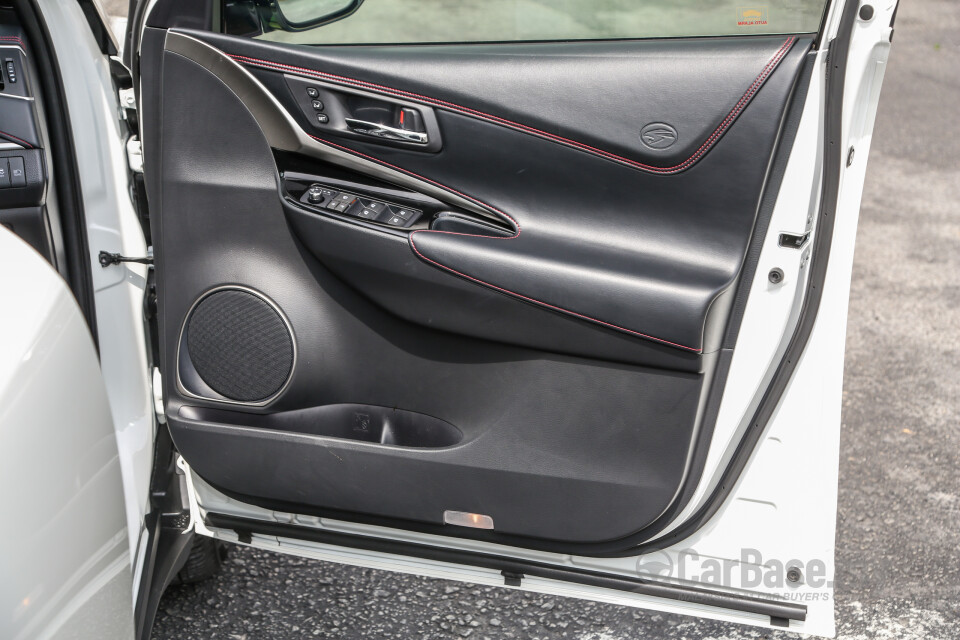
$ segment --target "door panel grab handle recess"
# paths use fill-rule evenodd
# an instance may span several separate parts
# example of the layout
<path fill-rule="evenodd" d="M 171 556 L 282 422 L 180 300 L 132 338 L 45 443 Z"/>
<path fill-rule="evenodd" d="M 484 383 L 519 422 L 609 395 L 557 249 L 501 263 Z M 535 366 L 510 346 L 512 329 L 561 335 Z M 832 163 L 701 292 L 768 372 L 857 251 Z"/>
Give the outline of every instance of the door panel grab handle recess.
<path fill-rule="evenodd" d="M 428 140 L 428 135 L 424 132 L 410 131 L 392 127 L 379 123 L 365 121 L 352 118 L 345 118 L 345 121 L 351 130 L 357 133 L 379 137 L 386 139 L 417 143 L 418 144 L 427 144 Z"/>

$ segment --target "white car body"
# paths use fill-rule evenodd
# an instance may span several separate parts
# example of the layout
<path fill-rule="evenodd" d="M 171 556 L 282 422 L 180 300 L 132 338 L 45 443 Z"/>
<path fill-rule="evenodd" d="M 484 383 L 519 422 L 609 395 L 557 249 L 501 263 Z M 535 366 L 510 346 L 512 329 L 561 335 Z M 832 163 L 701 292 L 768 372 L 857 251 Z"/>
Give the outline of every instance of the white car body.
<path fill-rule="evenodd" d="M 133 637 L 133 559 L 128 542 L 127 510 L 124 505 L 122 463 L 107 394 L 89 329 L 69 288 L 43 257 L 5 228 L 0 228 L 0 295 L 5 310 L 0 316 L 0 329 L 5 337 L 0 346 L 0 418 L 4 443 L 0 450 L 0 475 L 9 512 L 18 514 L 18 526 L 8 526 L 4 538 L 6 550 L 0 558 L 0 572 L 6 577 L 0 590 L 4 637 L 17 639 L 63 637 L 85 627 L 91 631 L 87 637 Z"/>

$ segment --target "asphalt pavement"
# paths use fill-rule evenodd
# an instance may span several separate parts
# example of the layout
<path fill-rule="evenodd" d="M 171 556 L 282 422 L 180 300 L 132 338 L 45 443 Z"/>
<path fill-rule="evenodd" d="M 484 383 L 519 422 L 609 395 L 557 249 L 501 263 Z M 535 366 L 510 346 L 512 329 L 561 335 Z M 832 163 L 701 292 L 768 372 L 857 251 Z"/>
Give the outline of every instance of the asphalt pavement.
<path fill-rule="evenodd" d="M 836 590 L 838 633 L 842 639 L 960 639 L 960 203 L 960 4 L 954 0 L 902 0 L 877 122 L 860 222 L 848 329 L 841 456 Z M 155 639 L 354 638 L 564 638 L 607 640 L 646 638 L 666 639 L 793 638 L 797 635 L 567 599 L 323 563 L 234 547 L 219 577 L 199 585 L 169 588 L 161 602 L 153 634 Z"/>

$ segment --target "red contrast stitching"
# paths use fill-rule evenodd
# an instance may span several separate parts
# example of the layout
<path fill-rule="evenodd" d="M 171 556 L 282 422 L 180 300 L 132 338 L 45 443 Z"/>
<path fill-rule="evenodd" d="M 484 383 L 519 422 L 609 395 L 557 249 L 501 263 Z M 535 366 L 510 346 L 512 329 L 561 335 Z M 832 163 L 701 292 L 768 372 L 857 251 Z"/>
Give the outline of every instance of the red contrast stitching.
<path fill-rule="evenodd" d="M 414 237 L 417 233 L 434 233 L 472 237 L 488 237 L 474 234 L 440 231 L 418 230 L 409 234 L 409 243 L 414 252 L 423 260 L 454 274 L 482 285 L 541 306 L 650 340 L 696 353 L 700 353 L 702 349 L 684 345 L 629 329 L 582 314 L 559 307 L 492 284 L 456 270 L 423 255 L 416 247 Z M 347 147 L 308 134 L 314 140 L 412 176 L 467 199 L 510 220 L 516 228 L 514 235 L 507 237 L 489 237 L 490 240 L 510 240 L 518 238 L 522 230 L 517 220 L 508 214 L 480 200 L 414 172 Z"/>
<path fill-rule="evenodd" d="M 0 131 L 0 136 L 13 139 L 23 144 L 28 148 L 34 148 L 32 144 L 18 137 L 8 133 Z"/>
<path fill-rule="evenodd" d="M 18 43 L 21 47 L 25 48 L 25 44 L 19 36 L 0 36 L 0 41 L 5 41 L 14 42 Z"/>
<path fill-rule="evenodd" d="M 443 100 L 352 78 L 246 56 L 229 54 L 232 58 L 243 63 L 277 71 L 293 72 L 338 83 L 351 85 L 403 97 L 478 118 L 541 137 L 648 172 L 662 174 L 673 174 L 687 169 L 700 159 L 716 142 L 739 115 L 796 41 L 796 36 L 790 36 L 784 42 L 722 122 L 699 148 L 686 161 L 671 167 L 658 167 L 646 164 L 573 140 L 526 125 Z"/>

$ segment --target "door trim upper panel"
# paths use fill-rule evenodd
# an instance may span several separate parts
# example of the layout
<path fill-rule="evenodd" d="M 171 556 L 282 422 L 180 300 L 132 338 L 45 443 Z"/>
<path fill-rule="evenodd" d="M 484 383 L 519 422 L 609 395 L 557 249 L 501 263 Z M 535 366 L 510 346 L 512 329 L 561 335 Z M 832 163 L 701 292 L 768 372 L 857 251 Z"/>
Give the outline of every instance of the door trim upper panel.
<path fill-rule="evenodd" d="M 644 171 L 667 175 L 689 168 L 710 149 L 780 64 L 795 42 L 810 39 L 798 36 L 759 36 L 656 40 L 381 46 L 303 46 L 193 31 L 184 31 L 216 46 L 251 68 L 257 67 L 365 89 L 418 102 L 534 135 Z M 640 138 L 649 124 L 664 123 L 677 134 L 671 145 L 649 145 Z M 594 73 L 600 65 L 606 73 Z M 493 64 L 498 73 L 488 73 Z"/>
<path fill-rule="evenodd" d="M 679 315 L 679 325 L 676 317 L 666 326 L 658 320 L 645 317 L 649 313 L 665 313 L 664 300 L 653 304 L 640 289 L 633 297 L 638 300 L 646 300 L 638 314 L 636 309 L 619 309 L 620 303 L 609 309 L 610 304 L 597 301 L 572 305 L 562 303 L 561 299 L 569 298 L 568 294 L 559 295 L 555 292 L 548 298 L 531 292 L 530 287 L 511 286 L 510 278 L 504 279 L 503 274 L 491 273 L 489 269 L 475 264 L 471 267 L 455 254 L 449 254 L 452 249 L 462 254 L 464 248 L 455 248 L 451 242 L 439 242 L 439 232 L 431 232 L 429 243 L 425 234 L 423 239 L 429 247 L 421 246 L 421 238 L 411 235 L 410 248 L 413 253 L 426 262 L 451 274 L 525 301 L 615 330 L 654 341 L 678 349 L 695 353 L 705 350 L 714 350 L 718 345 L 704 343 L 704 336 L 707 316 L 719 294 L 729 286 L 731 279 L 739 270 L 738 261 L 742 259 L 742 252 L 736 251 L 736 255 L 730 255 L 731 262 L 705 278 L 710 281 L 699 282 L 696 296 L 704 296 L 703 300 L 687 305 L 686 311 Z M 373 145 L 353 144 L 353 149 L 319 137 L 311 131 L 290 120 L 297 120 L 286 109 L 277 103 L 277 97 L 264 90 L 257 79 L 248 77 L 250 72 L 242 69 L 227 53 L 218 51 L 210 45 L 199 41 L 191 35 L 169 32 L 167 36 L 167 48 L 200 62 L 216 73 L 222 72 L 232 80 L 242 80 L 242 84 L 237 90 L 242 99 L 251 93 L 246 85 L 256 86 L 267 99 L 257 98 L 249 106 L 275 148 L 294 150 L 321 157 L 332 157 L 339 164 L 358 169 L 367 173 L 435 195 L 466 209 L 506 220 L 515 230 L 519 231 L 521 223 L 527 229 L 532 229 L 528 214 L 526 222 L 521 222 L 519 215 L 506 214 L 501 202 L 494 205 L 488 200 L 482 201 L 457 189 L 448 186 L 449 178 L 442 184 L 434 174 L 414 171 L 406 161 L 403 166 L 387 161 L 384 157 L 401 158 L 395 154 L 389 155 L 387 149 Z M 778 38 L 780 45 L 773 60 L 768 61 L 767 68 L 775 68 L 774 59 L 778 63 L 792 47 L 797 37 L 791 36 L 786 39 Z M 777 116 L 771 112 L 769 105 L 754 108 L 761 110 L 763 126 L 768 129 L 771 120 L 776 127 Z M 644 235 L 649 238 L 676 236 L 676 230 L 649 228 Z M 803 56 L 798 49 L 796 55 L 792 54 L 790 67 L 793 71 L 788 78 L 794 78 Z M 674 255 L 670 262 L 680 260 L 679 256 L 687 254 L 686 242 L 680 242 L 672 251 Z M 736 207 L 741 212 L 755 213 L 756 203 L 737 202 Z M 479 238 L 475 244 L 493 247 L 489 238 Z M 243 39 L 227 38 L 224 42 L 233 43 L 233 46 L 242 46 Z M 736 115 L 745 110 L 744 104 L 752 101 L 741 98 Z M 777 87 L 766 90 L 776 93 L 783 91 L 784 82 L 779 82 Z M 535 146 L 523 153 L 543 154 L 542 145 L 539 151 Z M 448 127 L 452 117 L 465 117 L 458 113 L 451 111 L 447 117 Z M 591 165 L 588 171 L 603 171 L 603 165 Z M 642 272 L 651 276 L 659 272 L 645 267 Z M 403 159 L 415 160 L 417 155 L 425 154 L 408 153 Z M 725 249 L 715 248 L 725 254 L 736 248 L 731 245 Z M 504 257 L 490 253 L 486 260 L 495 259 L 500 260 Z M 671 177 L 655 174 L 652 179 L 667 180 Z M 207 49 L 202 53 L 188 53 L 188 50 Z M 454 234 L 444 234 L 445 239 L 453 240 Z M 526 146 L 522 136 L 516 143 Z M 629 269 L 635 272 L 641 265 L 637 264 Z M 568 149 L 578 152 L 583 151 L 566 145 Z M 497 271 L 496 263 L 486 262 Z M 223 36 L 212 36 L 219 43 Z M 759 175 L 762 180 L 763 167 L 759 167 Z M 524 247 L 529 243 L 530 238 L 524 238 Z M 696 258 L 686 270 L 701 259 Z M 205 39 L 211 38 L 210 34 L 202 34 Z M 376 150 L 377 158 L 369 154 Z M 267 46 L 261 42 L 255 42 L 259 46 Z M 786 86 L 792 86 L 792 81 L 787 81 Z M 731 122 L 735 119 L 728 116 L 727 121 Z M 744 96 L 756 94 L 748 91 Z M 278 135 L 273 135 L 276 129 L 280 130 Z M 495 246 L 506 247 L 502 242 Z M 698 253 L 704 255 L 702 246 Z M 776 98 L 781 110 L 783 105 Z M 278 128 L 276 120 L 282 121 Z M 765 146 L 762 154 L 768 153 Z M 480 120 L 485 124 L 491 124 L 485 120 Z M 465 243 L 457 242 L 458 247 Z M 209 65 L 214 62 L 215 69 Z M 745 188 L 741 182 L 740 190 Z M 520 237 L 517 232 L 513 237 Z M 647 288 L 656 284 L 652 282 Z M 644 251 L 638 247 L 636 251 Z"/>
<path fill-rule="evenodd" d="M 535 127 L 442 99 L 345 76 L 239 54 L 229 54 L 231 58 L 245 65 L 323 80 L 333 83 L 356 87 L 419 102 L 441 109 L 445 109 L 569 146 L 578 150 L 621 163 L 639 170 L 662 175 L 667 175 L 683 171 L 692 166 L 710 150 L 732 124 L 780 63 L 797 40 L 797 36 L 788 36 L 763 67 L 757 76 L 720 123 L 689 156 L 671 166 L 661 166 L 646 163 L 594 146 Z"/>

